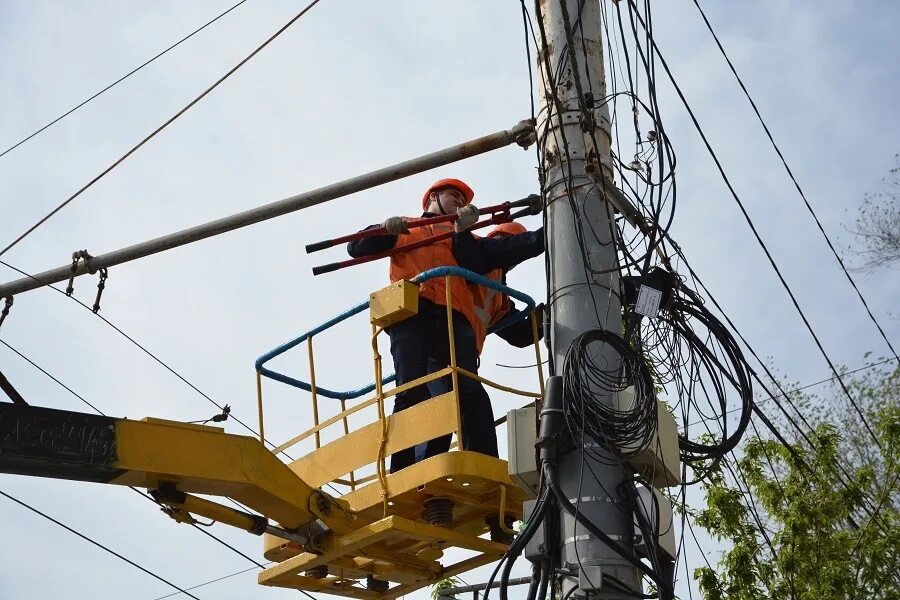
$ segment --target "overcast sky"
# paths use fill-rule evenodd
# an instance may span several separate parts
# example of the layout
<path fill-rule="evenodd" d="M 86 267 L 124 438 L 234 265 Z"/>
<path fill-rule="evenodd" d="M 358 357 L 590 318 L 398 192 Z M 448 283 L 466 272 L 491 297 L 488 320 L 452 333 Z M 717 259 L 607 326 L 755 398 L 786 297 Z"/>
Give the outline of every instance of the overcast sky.
<path fill-rule="evenodd" d="M 520 3 L 471 1 L 323 2 L 193 109 L 2 258 L 29 273 L 63 265 L 77 248 L 98 254 L 344 179 L 508 127 L 531 113 Z M 247 424 L 255 422 L 254 358 L 365 298 L 387 280 L 382 261 L 313 279 L 311 266 L 342 258 L 342 250 L 306 256 L 304 244 L 346 233 L 394 214 L 416 214 L 423 189 L 440 176 L 469 181 L 481 206 L 518 198 L 538 190 L 534 154 L 514 146 L 197 244 L 112 269 L 101 306 L 105 316 Z M 877 191 L 898 150 L 898 3 L 764 0 L 756 3 L 707 2 L 705 8 L 827 231 L 844 248 L 849 240 L 845 228 L 865 193 Z M 689 0 L 654 3 L 657 40 L 740 195 L 833 360 L 853 368 L 862 364 L 865 351 L 884 354 L 887 349 L 826 247 Z M 213 26 L 0 160 L 0 243 L 3 247 L 217 79 L 298 11 L 303 2 L 250 0 Z M 230 6 L 233 2 L 7 2 L 0 4 L 0 149 L 6 148 Z M 813 382 L 829 373 L 668 84 L 661 82 L 660 103 L 678 158 L 679 203 L 672 233 L 742 333 L 792 381 Z M 0 337 L 109 415 L 194 420 L 212 417 L 215 407 L 97 318 L 60 294 L 47 289 L 19 295 Z M 188 526 L 176 524 L 128 489 L 2 475 L 0 488 L 185 588 L 253 565 Z M 6 499 L 0 499 L 0 524 L 5 550 L 0 575 L 2 598 L 71 597 L 156 599 L 172 589 Z M 318 383 L 337 389 L 357 388 L 373 378 L 364 317 L 317 346 Z M 0 347 L 0 368 L 31 404 L 83 411 L 91 409 L 4 347 Z M 309 398 L 267 385 L 267 434 L 280 442 L 310 425 Z M 899 341 L 897 270 L 856 279 L 889 338 Z M 527 364 L 534 354 L 490 339 L 482 359 L 483 374 L 506 383 L 536 387 L 534 373 L 494 366 Z M 253 571 L 196 590 L 199 598 L 296 597 L 295 592 L 259 588 Z M 544 286 L 541 260 L 514 271 L 509 283 L 542 301 Z M 259 539 L 218 525 L 213 533 L 261 560 Z M 97 279 L 81 278 L 74 295 L 92 304 Z M 302 352 L 279 363 L 303 377 L 306 358 Z M 522 403 L 519 399 L 496 396 L 496 415 Z M 486 579 L 484 572 L 463 575 L 470 584 Z M 20 277 L 0 266 L 3 282 Z M 231 420 L 228 432 L 247 433 Z M 692 549 L 691 568 L 702 560 Z"/>

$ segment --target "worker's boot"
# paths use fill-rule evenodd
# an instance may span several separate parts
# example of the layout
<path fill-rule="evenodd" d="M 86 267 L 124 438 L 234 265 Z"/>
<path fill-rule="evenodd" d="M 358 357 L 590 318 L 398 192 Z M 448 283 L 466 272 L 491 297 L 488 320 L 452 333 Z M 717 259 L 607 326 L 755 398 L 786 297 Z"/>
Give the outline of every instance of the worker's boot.
<path fill-rule="evenodd" d="M 499 542 L 509 545 L 513 542 L 515 536 L 501 528 L 499 520 L 499 515 L 491 515 L 485 519 L 485 522 L 488 526 L 490 530 L 490 539 L 495 542 Z M 504 523 L 507 529 L 512 529 L 514 519 L 508 515 L 504 517 Z"/>

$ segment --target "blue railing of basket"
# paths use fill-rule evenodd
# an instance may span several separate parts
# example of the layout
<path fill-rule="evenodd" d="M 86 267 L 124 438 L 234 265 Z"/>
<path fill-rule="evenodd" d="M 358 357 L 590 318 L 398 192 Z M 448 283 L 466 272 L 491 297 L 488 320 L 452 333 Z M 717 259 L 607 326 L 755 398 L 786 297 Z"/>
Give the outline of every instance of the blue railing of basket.
<path fill-rule="evenodd" d="M 490 329 L 491 333 L 527 318 L 535 304 L 534 300 L 529 296 L 482 275 L 457 267 L 447 266 L 428 270 L 421 273 L 412 280 L 417 284 L 437 277 L 454 276 L 462 277 L 472 283 L 496 290 L 524 303 L 527 308 L 502 320 Z M 309 331 L 259 357 L 255 362 L 256 370 L 263 376 L 309 392 L 313 389 L 308 383 L 264 367 L 267 362 L 302 343 L 308 339 L 367 309 L 370 304 L 366 301 L 349 309 Z M 339 400 L 347 400 L 357 398 L 371 392 L 376 388 L 373 383 L 358 389 L 347 391 L 335 391 L 316 385 L 316 393 L 321 396 Z M 395 381 L 395 373 L 382 379 L 382 385 Z"/>

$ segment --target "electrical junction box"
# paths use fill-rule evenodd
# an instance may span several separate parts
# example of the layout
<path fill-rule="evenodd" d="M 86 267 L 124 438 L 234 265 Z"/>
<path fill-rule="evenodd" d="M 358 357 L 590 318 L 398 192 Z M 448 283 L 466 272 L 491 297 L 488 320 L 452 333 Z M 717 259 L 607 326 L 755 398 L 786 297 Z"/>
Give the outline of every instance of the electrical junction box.
<path fill-rule="evenodd" d="M 538 563 L 544 560 L 553 558 L 556 552 L 558 543 L 549 543 L 550 539 L 557 540 L 556 529 L 554 525 L 554 520 L 545 520 L 547 519 L 532 524 L 531 527 L 536 528 L 526 545 L 524 551 L 524 555 L 526 559 L 534 563 Z M 523 528 L 537 507 L 538 501 L 534 499 L 523 501 Z M 545 523 L 549 523 L 549 529 L 545 530 Z"/>
<path fill-rule="evenodd" d="M 676 556 L 676 542 L 673 521 L 673 513 L 672 506 L 668 499 L 658 490 L 637 485 L 638 496 L 636 509 L 650 525 L 651 530 L 655 532 L 659 550 L 670 560 L 674 560 Z M 638 517 L 635 515 L 634 532 L 636 542 L 635 549 L 640 556 L 648 558 L 647 541 L 638 524 Z"/>
<path fill-rule="evenodd" d="M 374 325 L 384 328 L 417 314 L 418 309 L 419 289 L 418 285 L 406 280 L 401 280 L 387 287 L 370 294 L 370 322 Z"/>
<path fill-rule="evenodd" d="M 629 460 L 630 466 L 654 487 L 664 488 L 676 485 L 681 482 L 680 456 L 677 429 L 674 418 L 664 402 L 657 401 L 657 416 L 658 428 L 645 450 Z M 633 385 L 612 395 L 615 409 L 622 412 L 632 411 L 635 404 L 635 394 Z M 622 448 L 626 452 L 635 450 L 640 445 L 636 443 Z"/>
<path fill-rule="evenodd" d="M 536 416 L 534 405 L 524 408 L 512 410 L 507 413 L 508 471 L 511 478 L 532 498 L 536 498 L 538 493 L 540 480 L 536 457 Z"/>

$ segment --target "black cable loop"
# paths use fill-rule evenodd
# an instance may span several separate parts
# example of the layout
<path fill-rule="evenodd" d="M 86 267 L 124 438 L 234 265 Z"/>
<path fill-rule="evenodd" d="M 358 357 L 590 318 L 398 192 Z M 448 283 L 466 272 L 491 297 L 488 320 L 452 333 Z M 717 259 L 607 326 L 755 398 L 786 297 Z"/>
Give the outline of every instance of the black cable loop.
<path fill-rule="evenodd" d="M 762 239 L 746 208 L 725 173 L 723 167 L 701 127 L 692 109 L 688 103 L 654 40 L 650 37 L 649 39 L 653 53 L 658 57 L 677 94 L 688 112 L 694 126 L 705 145 L 731 195 L 737 204 L 750 229 L 765 255 L 797 312 L 829 367 L 835 375 L 842 390 L 859 416 L 862 423 L 879 449 L 883 449 L 880 441 L 841 377 L 819 338 L 801 307 L 793 291 L 788 284 L 770 251 Z M 638 18 L 646 31 L 647 25 L 638 13 Z M 630 6 L 634 6 L 634 0 L 628 0 Z"/>
<path fill-rule="evenodd" d="M 650 444 L 657 425 L 657 409 L 652 376 L 639 351 L 634 349 L 618 334 L 595 328 L 583 333 L 574 340 L 567 351 L 563 374 L 563 383 L 567 401 L 564 407 L 566 421 L 572 431 L 581 430 L 609 455 L 585 447 L 585 452 L 597 458 L 600 463 L 620 462 L 643 452 Z M 630 407 L 619 407 L 601 402 L 598 397 L 620 392 L 631 386 L 634 386 L 634 404 Z M 621 359 L 621 365 L 612 368 L 599 364 L 591 347 L 599 344 L 611 347 Z"/>

